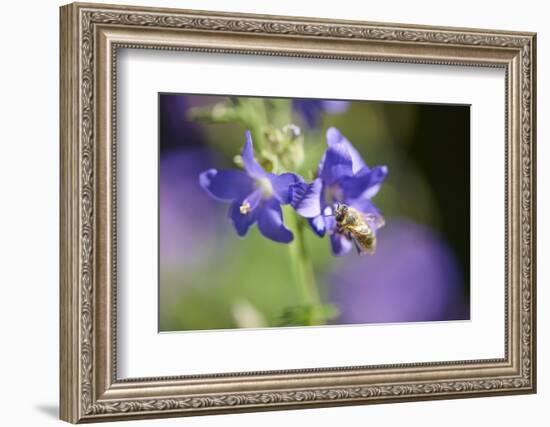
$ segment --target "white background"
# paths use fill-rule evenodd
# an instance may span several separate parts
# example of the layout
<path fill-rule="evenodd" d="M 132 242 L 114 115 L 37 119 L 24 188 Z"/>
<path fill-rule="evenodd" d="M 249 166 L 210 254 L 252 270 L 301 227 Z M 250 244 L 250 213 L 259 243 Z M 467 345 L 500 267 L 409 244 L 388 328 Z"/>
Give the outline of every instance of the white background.
<path fill-rule="evenodd" d="M 504 356 L 504 257 L 484 258 L 485 253 L 504 253 L 504 96 L 504 69 L 338 61 L 323 61 L 293 58 L 237 56 L 125 49 L 118 56 L 117 127 L 119 170 L 118 235 L 117 290 L 119 322 L 118 373 L 120 378 L 166 376 L 208 373 L 298 369 L 304 368 L 500 358 Z M 158 92 L 178 92 L 219 93 L 355 99 L 381 99 L 388 101 L 471 104 L 471 190 L 472 233 L 471 244 L 471 321 L 381 325 L 347 325 L 313 328 L 279 328 L 158 334 L 158 260 L 157 255 L 158 187 L 157 102 Z M 207 357 L 217 348 L 224 348 L 224 358 Z M 485 164 L 494 164 L 492 174 L 486 174 Z"/>
<path fill-rule="evenodd" d="M 2 204 L 0 212 L 0 244 L 2 259 L 0 271 L 0 323 L 2 330 L 2 350 L 0 354 L 0 393 L 2 425 L 38 426 L 57 425 L 58 377 L 58 114 L 58 1 L 7 2 L 2 8 L 2 62 L 0 83 L 1 121 L 0 187 Z M 550 351 L 550 338 L 546 335 L 550 317 L 548 306 L 550 295 L 545 286 L 549 281 L 550 269 L 544 259 L 550 255 L 550 245 L 542 236 L 550 236 L 550 224 L 544 220 L 550 217 L 549 169 L 542 168 L 550 163 L 550 151 L 544 143 L 549 138 L 547 121 L 539 120 L 538 136 L 539 244 L 538 298 L 539 302 L 539 395 L 322 409 L 245 414 L 187 419 L 130 422 L 123 425 L 251 426 L 310 425 L 397 425 L 401 421 L 413 426 L 516 425 L 546 426 L 550 401 L 550 378 L 547 367 Z M 448 4 L 434 1 L 413 1 L 359 2 L 355 0 L 338 0 L 257 2 L 233 0 L 142 1 L 134 0 L 136 4 L 294 15 L 312 15 L 320 17 L 538 31 L 538 63 L 538 117 L 549 117 L 550 103 L 546 76 L 550 74 L 550 36 L 544 2 L 530 1 L 515 2 L 502 1 L 482 2 L 465 0 Z"/>

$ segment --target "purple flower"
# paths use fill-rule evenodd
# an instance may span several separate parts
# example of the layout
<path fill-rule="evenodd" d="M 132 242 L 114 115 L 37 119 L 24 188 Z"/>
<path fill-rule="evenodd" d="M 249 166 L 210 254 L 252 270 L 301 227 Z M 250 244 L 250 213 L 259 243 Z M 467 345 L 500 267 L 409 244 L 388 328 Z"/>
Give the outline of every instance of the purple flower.
<path fill-rule="evenodd" d="M 324 100 L 316 99 L 293 99 L 293 107 L 303 118 L 306 124 L 311 128 L 316 127 L 320 122 L 322 113 L 326 112 L 330 114 L 340 113 L 346 111 L 349 106 L 349 101 Z"/>
<path fill-rule="evenodd" d="M 203 140 L 203 131 L 198 123 L 191 121 L 187 118 L 187 114 L 190 108 L 192 108 L 195 101 L 192 97 L 173 94 L 161 94 L 159 97 L 159 135 L 161 143 L 161 151 L 165 152 L 171 149 L 178 149 L 187 144 L 193 144 L 197 147 L 200 147 Z"/>
<path fill-rule="evenodd" d="M 244 236 L 252 224 L 257 223 L 260 231 L 265 237 L 277 242 L 288 243 L 293 240 L 293 235 L 283 222 L 281 205 L 290 203 L 290 186 L 300 180 L 295 174 L 289 173 L 278 175 L 267 172 L 255 161 L 251 134 L 248 130 L 245 135 L 246 141 L 242 151 L 242 158 L 245 170 L 222 170 L 210 169 L 200 174 L 200 186 L 214 198 L 221 201 L 230 202 L 229 216 L 239 236 Z"/>
<path fill-rule="evenodd" d="M 328 277 L 330 299 L 339 310 L 340 316 L 332 321 L 337 324 L 391 322 L 440 321 L 470 319 L 470 305 L 465 289 L 465 280 L 461 266 L 453 251 L 437 232 L 425 226 L 402 219 L 392 222 L 380 232 L 380 241 L 376 253 L 371 257 L 366 258 L 350 257 L 334 267 Z"/>
<path fill-rule="evenodd" d="M 162 153 L 160 157 L 159 184 L 159 225 L 160 261 L 163 267 L 173 268 L 179 266 L 183 263 L 196 263 L 208 255 L 208 241 L 217 240 L 221 230 L 219 218 L 221 213 L 217 204 L 196 185 L 197 174 L 211 163 L 212 159 L 207 149 L 199 148 L 173 149 Z"/>
<path fill-rule="evenodd" d="M 344 234 L 338 232 L 334 216 L 334 209 L 337 204 L 345 204 L 356 209 L 367 217 L 373 231 L 383 225 L 384 221 L 382 216 L 371 200 L 378 191 L 388 171 L 386 166 L 368 167 L 352 144 L 335 128 L 330 127 L 327 131 L 327 141 L 328 147 L 318 167 L 318 176 L 311 184 L 300 181 L 291 187 L 291 203 L 298 213 L 309 220 L 310 225 L 317 234 L 322 237 L 328 230 L 330 237 L 333 253 L 337 255 L 342 255 L 348 252 L 352 246 L 351 240 Z"/>

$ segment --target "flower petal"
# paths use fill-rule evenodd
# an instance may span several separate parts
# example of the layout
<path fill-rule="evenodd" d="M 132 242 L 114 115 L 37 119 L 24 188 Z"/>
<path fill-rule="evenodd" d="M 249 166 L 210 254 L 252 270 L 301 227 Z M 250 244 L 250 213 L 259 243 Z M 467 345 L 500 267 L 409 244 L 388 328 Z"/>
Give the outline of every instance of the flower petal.
<path fill-rule="evenodd" d="M 379 166 L 372 169 L 373 175 L 371 185 L 362 195 L 362 197 L 371 198 L 377 194 L 380 188 L 382 183 L 388 175 L 388 170 L 387 166 Z"/>
<path fill-rule="evenodd" d="M 317 126 L 321 123 L 322 114 L 325 112 L 331 114 L 344 112 L 349 106 L 350 102 L 348 101 L 314 99 L 293 99 L 293 108 L 300 113 L 308 127 L 312 128 Z"/>
<path fill-rule="evenodd" d="M 370 199 L 366 198 L 362 198 L 350 202 L 350 205 L 362 213 L 366 220 L 374 231 L 383 226 L 385 223 L 384 217 L 383 217 L 378 209 Z"/>
<path fill-rule="evenodd" d="M 293 108 L 300 113 L 306 124 L 309 128 L 313 128 L 317 126 L 320 122 L 322 110 L 322 101 L 314 99 L 293 99 Z"/>
<path fill-rule="evenodd" d="M 352 160 L 348 150 L 344 144 L 334 144 L 327 149 L 319 166 L 319 177 L 323 180 L 326 185 L 331 185 L 337 182 L 344 177 L 353 175 Z"/>
<path fill-rule="evenodd" d="M 247 203 L 250 210 L 250 211 L 254 211 L 259 205 L 259 204 L 262 200 L 262 193 L 261 189 L 256 189 L 248 195 L 246 197 L 242 202 L 242 204 L 243 204 Z"/>
<path fill-rule="evenodd" d="M 242 150 L 242 158 L 245 169 L 250 176 L 257 179 L 260 178 L 265 177 L 266 173 L 262 167 L 258 164 L 254 157 L 254 153 L 251 132 L 247 130 L 245 133 L 245 144 Z"/>
<path fill-rule="evenodd" d="M 327 112 L 332 114 L 337 113 L 341 113 L 345 111 L 349 108 L 350 103 L 349 101 L 333 100 L 323 100 L 322 103 L 323 109 Z"/>
<path fill-rule="evenodd" d="M 243 214 L 241 211 L 241 207 L 243 203 L 243 200 L 239 200 L 232 203 L 229 210 L 229 216 L 238 235 L 242 237 L 246 234 L 250 226 L 256 221 L 257 217 L 258 209 L 251 210 L 250 212 Z"/>
<path fill-rule="evenodd" d="M 353 245 L 353 242 L 345 237 L 345 236 L 339 233 L 334 233 L 330 235 L 331 246 L 333 254 L 337 256 L 342 256 L 349 252 Z"/>
<path fill-rule="evenodd" d="M 331 126 L 327 131 L 327 144 L 331 147 L 337 145 L 343 145 L 349 154 L 352 164 L 353 173 L 356 173 L 363 168 L 367 166 L 366 165 L 358 151 L 355 148 L 341 133 L 339 130 Z"/>
<path fill-rule="evenodd" d="M 219 171 L 215 169 L 210 169 L 201 173 L 199 177 L 199 185 L 205 190 L 214 198 L 223 201 L 230 201 L 238 199 L 251 192 L 253 188 L 253 181 L 244 171 L 234 170 L 225 170 Z"/>
<path fill-rule="evenodd" d="M 290 194 L 291 196 L 291 204 L 300 215 L 307 218 L 312 218 L 321 215 L 322 180 L 318 178 L 311 183 L 299 182 L 291 186 Z"/>
<path fill-rule="evenodd" d="M 378 166 L 371 169 L 365 167 L 352 177 L 346 177 L 340 180 L 340 185 L 343 191 L 345 199 L 355 199 L 361 197 L 371 197 L 375 195 L 380 187 L 381 184 L 387 175 L 387 166 Z"/>
<path fill-rule="evenodd" d="M 266 237 L 274 241 L 284 243 L 290 243 L 293 239 L 293 234 L 283 223 L 282 211 L 280 205 L 273 199 L 262 204 L 262 205 L 258 211 L 258 226 L 261 233 Z"/>
<path fill-rule="evenodd" d="M 308 221 L 311 227 L 316 234 L 320 237 L 324 237 L 325 236 L 327 227 L 326 226 L 325 218 L 323 215 L 321 215 L 311 218 L 308 218 Z"/>
<path fill-rule="evenodd" d="M 291 202 L 291 187 L 296 183 L 300 182 L 301 178 L 295 174 L 291 173 L 284 173 L 280 175 L 268 174 L 268 176 L 273 188 L 274 196 L 281 204 L 287 204 Z"/>

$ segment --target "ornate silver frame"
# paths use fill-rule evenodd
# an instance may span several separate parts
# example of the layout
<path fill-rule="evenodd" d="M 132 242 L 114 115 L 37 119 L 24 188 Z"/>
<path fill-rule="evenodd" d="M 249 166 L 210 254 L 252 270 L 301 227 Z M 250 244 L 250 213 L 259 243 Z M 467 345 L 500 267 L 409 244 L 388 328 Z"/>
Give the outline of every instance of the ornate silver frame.
<path fill-rule="evenodd" d="M 535 156 L 535 33 L 432 27 L 273 16 L 250 15 L 90 4 L 73 4 L 61 7 L 60 133 L 61 137 L 60 346 L 61 419 L 74 423 L 83 422 L 297 408 L 482 396 L 536 392 L 535 288 L 536 209 Z M 116 373 L 116 246 L 115 125 L 116 52 L 118 47 L 181 50 L 235 54 L 274 55 L 318 58 L 500 67 L 506 70 L 506 185 L 506 260 L 505 355 L 504 359 L 262 372 L 185 377 L 118 380 Z"/>

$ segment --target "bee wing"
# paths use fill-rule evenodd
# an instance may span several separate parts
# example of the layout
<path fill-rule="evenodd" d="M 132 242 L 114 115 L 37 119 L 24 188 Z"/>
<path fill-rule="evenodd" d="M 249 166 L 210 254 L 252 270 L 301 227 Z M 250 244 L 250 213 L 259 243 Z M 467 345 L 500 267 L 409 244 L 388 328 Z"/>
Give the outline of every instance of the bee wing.
<path fill-rule="evenodd" d="M 385 225 L 385 220 L 383 216 L 377 212 L 375 213 L 368 213 L 364 214 L 364 218 L 365 220 L 373 230 L 376 230 L 380 228 Z"/>
<path fill-rule="evenodd" d="M 361 243 L 358 237 L 354 235 L 351 235 L 351 239 L 353 242 L 358 254 L 362 255 L 366 254 L 373 255 L 375 251 L 375 244 L 371 247 L 366 247 L 362 244 Z"/>

